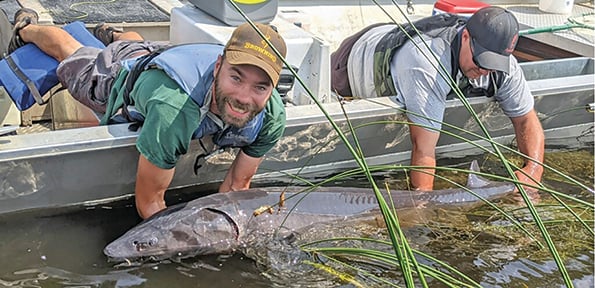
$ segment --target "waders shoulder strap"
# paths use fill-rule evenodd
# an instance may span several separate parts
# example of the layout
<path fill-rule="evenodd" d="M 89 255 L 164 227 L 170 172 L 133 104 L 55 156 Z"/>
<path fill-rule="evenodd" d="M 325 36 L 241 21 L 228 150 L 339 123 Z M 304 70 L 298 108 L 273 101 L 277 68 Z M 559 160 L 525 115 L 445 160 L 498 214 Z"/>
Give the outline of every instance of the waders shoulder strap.
<path fill-rule="evenodd" d="M 143 124 L 137 119 L 132 117 L 127 107 L 134 104 L 130 97 L 130 92 L 133 90 L 135 82 L 143 71 L 146 70 L 147 65 L 157 56 L 164 51 L 170 47 L 166 48 L 163 48 L 156 50 L 153 52 L 140 57 L 139 57 L 126 77 L 124 90 L 123 97 L 122 114 L 128 121 L 137 123 L 136 125 L 132 125 L 128 128 L 135 131 Z"/>

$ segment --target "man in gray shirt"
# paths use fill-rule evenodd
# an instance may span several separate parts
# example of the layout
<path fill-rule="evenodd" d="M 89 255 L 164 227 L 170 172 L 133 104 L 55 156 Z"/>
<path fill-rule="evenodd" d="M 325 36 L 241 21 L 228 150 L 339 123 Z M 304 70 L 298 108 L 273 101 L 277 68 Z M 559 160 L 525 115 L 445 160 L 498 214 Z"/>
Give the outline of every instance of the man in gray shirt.
<path fill-rule="evenodd" d="M 522 169 L 514 172 L 518 179 L 525 183 L 535 184 L 541 180 L 543 166 L 537 162 L 543 162 L 544 146 L 544 133 L 533 107 L 534 101 L 521 69 L 512 53 L 518 40 L 518 22 L 511 12 L 501 8 L 492 6 L 478 10 L 469 20 L 451 15 L 432 17 L 415 23 L 425 32 L 409 40 L 398 37 L 402 30 L 395 24 L 374 25 L 345 40 L 339 48 L 331 57 L 332 73 L 332 88 L 344 96 L 357 96 L 363 98 L 385 96 L 394 96 L 407 109 L 412 144 L 411 165 L 432 167 L 436 165 L 435 152 L 445 108 L 446 98 L 452 89 L 447 73 L 455 79 L 467 78 L 471 86 L 483 89 L 498 102 L 503 111 L 511 120 L 515 130 L 519 151 L 528 156 Z M 433 189 L 434 169 L 425 169 L 421 171 L 412 171 L 410 176 L 413 188 L 421 190 Z"/>

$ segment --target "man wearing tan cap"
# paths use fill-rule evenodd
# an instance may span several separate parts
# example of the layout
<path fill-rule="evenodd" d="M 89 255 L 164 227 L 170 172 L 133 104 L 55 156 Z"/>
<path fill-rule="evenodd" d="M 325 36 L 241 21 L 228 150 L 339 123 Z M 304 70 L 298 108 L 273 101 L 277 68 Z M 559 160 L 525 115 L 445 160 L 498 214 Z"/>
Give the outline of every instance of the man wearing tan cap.
<path fill-rule="evenodd" d="M 278 141 L 285 129 L 285 112 L 281 98 L 275 89 L 286 53 L 285 42 L 272 26 L 261 24 L 254 25 L 268 41 L 263 39 L 250 24 L 244 24 L 236 28 L 226 46 L 210 44 L 191 44 L 172 46 L 165 42 L 146 41 L 136 32 L 123 32 L 103 24 L 97 25 L 93 34 L 106 45 L 105 49 L 83 46 L 62 28 L 36 25 L 38 17 L 35 11 L 24 8 L 15 13 L 15 27 L 9 49 L 9 53 L 28 43 L 33 43 L 60 62 L 57 71 L 58 78 L 74 98 L 103 116 L 100 123 L 136 122 L 143 124 L 135 144 L 140 154 L 138 163 L 135 192 L 136 207 L 140 217 L 146 218 L 165 208 L 164 194 L 173 178 L 176 164 L 180 156 L 188 151 L 190 140 L 210 136 L 218 147 L 240 147 L 239 151 L 219 189 L 223 192 L 249 188 L 251 180 L 264 156 Z M 273 45 L 281 57 L 272 49 Z"/>

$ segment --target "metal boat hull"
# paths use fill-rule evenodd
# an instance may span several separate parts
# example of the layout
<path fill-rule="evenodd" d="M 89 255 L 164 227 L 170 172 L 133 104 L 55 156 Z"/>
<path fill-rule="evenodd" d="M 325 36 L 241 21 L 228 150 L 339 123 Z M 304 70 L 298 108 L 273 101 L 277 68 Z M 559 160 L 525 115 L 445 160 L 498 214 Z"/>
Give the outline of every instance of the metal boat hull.
<path fill-rule="evenodd" d="M 128 124 L 121 124 L 0 137 L 0 213 L 32 209 L 96 203 L 133 195 L 138 152 L 135 147 L 136 132 L 128 131 Z M 536 107 L 546 132 L 546 143 L 554 143 L 557 137 L 564 138 L 586 136 L 587 141 L 592 141 L 593 113 L 585 111 L 594 100 L 593 58 L 570 58 L 566 59 L 523 63 L 522 65 L 536 101 Z M 284 137 L 267 155 L 258 172 L 256 180 L 291 173 L 326 173 L 356 166 L 352 156 L 338 137 L 324 115 L 316 105 L 287 106 L 287 127 Z M 357 138 L 370 165 L 403 162 L 409 158 L 410 145 L 407 126 L 402 124 L 405 118 L 399 110 L 400 106 L 389 97 L 346 102 L 342 108 L 340 103 L 322 103 L 323 107 L 343 131 L 349 131 L 343 109 L 356 129 Z M 220 182 L 233 158 L 234 151 L 227 151 L 206 159 L 207 164 L 195 171 L 196 157 L 203 153 L 197 142 L 193 140 L 191 152 L 181 157 L 170 189 Z M 490 98 L 475 97 L 468 99 L 496 142 L 511 143 L 515 137 L 510 121 Z M 468 117 L 468 113 L 458 99 L 448 100 L 445 122 L 480 134 L 477 124 Z M 439 142 L 437 152 L 453 157 L 478 153 L 482 151 L 468 143 L 443 133 Z M 487 142 L 452 128 L 444 129 L 467 138 L 482 146 L 490 146 Z"/>

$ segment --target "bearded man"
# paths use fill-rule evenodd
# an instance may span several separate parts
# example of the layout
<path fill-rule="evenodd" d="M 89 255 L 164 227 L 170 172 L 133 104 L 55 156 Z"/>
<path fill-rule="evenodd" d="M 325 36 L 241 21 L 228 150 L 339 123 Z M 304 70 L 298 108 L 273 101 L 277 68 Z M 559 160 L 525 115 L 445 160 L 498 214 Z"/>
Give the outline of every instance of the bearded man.
<path fill-rule="evenodd" d="M 118 123 L 123 121 L 143 123 L 136 144 L 139 155 L 135 188 L 135 199 L 137 211 L 142 218 L 147 218 L 166 207 L 164 198 L 165 193 L 173 178 L 178 159 L 188 151 L 191 140 L 208 136 L 220 147 L 241 147 L 219 189 L 220 192 L 247 189 L 264 156 L 278 141 L 285 129 L 285 111 L 281 98 L 275 89 L 283 63 L 273 50 L 269 43 L 285 58 L 287 45 L 273 26 L 256 23 L 256 27 L 270 42 L 264 41 L 255 29 L 247 23 L 237 27 L 225 46 L 210 44 L 190 44 L 173 46 L 166 42 L 145 41 L 138 32 L 122 31 L 101 23 L 96 26 L 92 34 L 107 46 L 103 49 L 83 45 L 60 27 L 37 25 L 38 15 L 34 10 L 23 8 L 15 13 L 13 35 L 9 47 L 9 53 L 30 42 L 60 62 L 57 71 L 58 79 L 74 98 L 102 116 L 100 124 Z"/>

